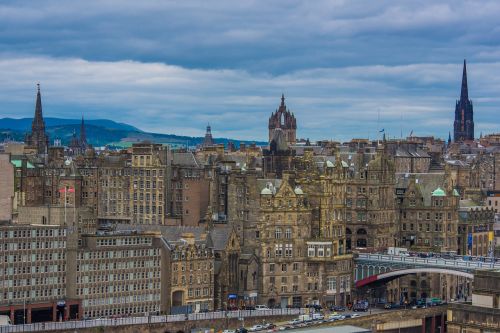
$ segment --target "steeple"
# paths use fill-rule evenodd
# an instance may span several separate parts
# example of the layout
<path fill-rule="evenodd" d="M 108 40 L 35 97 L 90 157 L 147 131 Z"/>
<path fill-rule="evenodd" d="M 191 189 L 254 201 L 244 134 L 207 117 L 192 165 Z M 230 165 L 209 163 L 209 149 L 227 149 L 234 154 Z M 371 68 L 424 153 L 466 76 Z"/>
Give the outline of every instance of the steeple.
<path fill-rule="evenodd" d="M 214 145 L 214 142 L 212 137 L 211 128 L 210 124 L 208 124 L 206 130 L 206 132 L 204 140 L 202 145 L 203 147 L 212 146 Z"/>
<path fill-rule="evenodd" d="M 34 118 L 32 122 L 32 130 L 42 127 L 43 128 L 45 127 L 44 120 L 43 121 L 42 105 L 41 98 L 40 85 L 41 84 L 37 83 L 37 95 L 36 100 L 35 113 Z"/>
<path fill-rule="evenodd" d="M 86 148 L 87 144 L 85 127 L 83 114 L 82 116 L 80 131 L 80 146 L 81 144 L 82 148 Z"/>
<path fill-rule="evenodd" d="M 32 128 L 31 133 L 28 133 L 25 138 L 25 142 L 29 147 L 36 148 L 37 154 L 46 154 L 49 144 L 49 139 L 45 131 L 45 123 L 43 118 L 41 96 L 40 88 L 40 84 L 37 82 L 37 93 L 35 107 L 35 114 L 32 123 Z"/>
<path fill-rule="evenodd" d="M 450 145 L 452 140 L 451 139 L 451 132 L 449 132 L 448 143 L 448 147 Z"/>
<path fill-rule="evenodd" d="M 466 64 L 466 60 L 464 59 L 463 67 L 463 71 L 461 89 L 461 100 L 468 100 L 468 94 L 467 75 Z"/>
<path fill-rule="evenodd" d="M 461 88 L 460 99 L 456 101 L 454 123 L 454 142 L 460 142 L 474 140 L 474 133 L 473 106 L 471 101 L 468 96 L 468 87 L 467 76 L 466 61 L 464 58 L 462 79 Z"/>
<path fill-rule="evenodd" d="M 280 107 L 281 105 L 281 107 L 285 107 L 285 98 L 283 93 L 282 92 L 281 103 Z"/>

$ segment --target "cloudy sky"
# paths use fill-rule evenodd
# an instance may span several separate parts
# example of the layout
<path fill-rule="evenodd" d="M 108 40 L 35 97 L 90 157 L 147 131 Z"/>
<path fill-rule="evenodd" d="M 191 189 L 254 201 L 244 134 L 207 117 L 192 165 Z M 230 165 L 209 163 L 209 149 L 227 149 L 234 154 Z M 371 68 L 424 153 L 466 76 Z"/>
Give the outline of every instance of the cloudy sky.
<path fill-rule="evenodd" d="M 30 117 L 33 113 L 36 81 L 41 83 L 45 116 L 77 118 L 83 113 L 86 118 L 107 118 L 131 124 L 147 131 L 202 136 L 207 122 L 212 125 L 214 136 L 241 139 L 267 139 L 267 118 L 279 105 L 281 93 L 285 93 L 287 105 L 297 116 L 298 136 L 305 138 L 346 140 L 353 137 L 376 137 L 380 127 L 391 137 L 406 136 L 411 130 L 416 135 L 433 135 L 445 138 L 452 127 L 455 100 L 459 97 L 463 58 L 468 62 L 469 94 L 473 100 L 477 133 L 500 132 L 500 1 L 411 1 L 299 0 L 183 1 L 92 0 L 76 1 L 5 1 L 0 2 L 0 117 Z"/>

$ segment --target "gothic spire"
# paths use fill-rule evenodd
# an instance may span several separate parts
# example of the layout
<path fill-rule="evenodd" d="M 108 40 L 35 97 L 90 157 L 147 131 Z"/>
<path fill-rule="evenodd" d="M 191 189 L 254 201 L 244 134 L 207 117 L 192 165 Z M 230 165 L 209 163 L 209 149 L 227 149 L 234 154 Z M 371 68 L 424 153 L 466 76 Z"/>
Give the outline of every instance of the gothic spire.
<path fill-rule="evenodd" d="M 285 99 L 284 94 L 282 94 L 281 101 L 281 107 L 284 107 L 285 105 Z"/>
<path fill-rule="evenodd" d="M 466 61 L 464 58 L 463 69 L 462 81 L 461 90 L 461 100 L 463 101 L 467 101 L 468 99 L 468 93 L 467 74 L 466 65 Z"/>
<path fill-rule="evenodd" d="M 80 131 L 80 143 L 82 147 L 87 146 L 86 135 L 84 120 L 83 114 L 82 116 Z"/>
<path fill-rule="evenodd" d="M 40 85 L 41 84 L 37 83 L 37 93 L 35 111 L 35 115 L 33 120 L 32 127 L 37 127 L 44 126 L 44 124 L 42 110 L 41 96 L 40 89 Z"/>

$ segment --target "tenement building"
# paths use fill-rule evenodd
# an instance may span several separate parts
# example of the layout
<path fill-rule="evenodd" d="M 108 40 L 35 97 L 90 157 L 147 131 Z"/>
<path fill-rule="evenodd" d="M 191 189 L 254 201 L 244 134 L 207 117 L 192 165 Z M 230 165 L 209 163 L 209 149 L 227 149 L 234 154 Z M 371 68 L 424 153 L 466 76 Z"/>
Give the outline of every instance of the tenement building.
<path fill-rule="evenodd" d="M 131 178 L 130 183 L 130 196 L 132 199 L 132 223 L 137 224 L 164 224 L 166 211 L 165 202 L 167 202 L 166 197 L 166 190 L 169 186 L 169 178 L 167 165 L 169 164 L 169 156 L 170 152 L 168 148 L 159 144 L 145 143 L 133 144 L 132 151 Z"/>

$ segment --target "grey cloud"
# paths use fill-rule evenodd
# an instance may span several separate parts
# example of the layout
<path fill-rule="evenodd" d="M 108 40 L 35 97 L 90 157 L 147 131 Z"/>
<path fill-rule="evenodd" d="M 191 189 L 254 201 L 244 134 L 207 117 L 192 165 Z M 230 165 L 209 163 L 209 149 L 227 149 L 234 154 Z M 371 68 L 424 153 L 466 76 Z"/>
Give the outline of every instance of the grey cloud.
<path fill-rule="evenodd" d="M 397 66 L 359 66 L 340 68 L 318 68 L 278 75 L 253 73 L 241 70 L 211 70 L 191 69 L 159 63 L 144 63 L 136 61 L 103 62 L 69 58 L 34 57 L 18 58 L 0 58 L 0 71 L 5 79 L 0 82 L 0 99 L 10 110 L 2 110 L 2 115 L 32 116 L 34 83 L 41 80 L 46 115 L 59 116 L 84 112 L 88 118 L 107 117 L 132 124 L 143 129 L 170 133 L 203 135 L 205 124 L 210 122 L 217 136 L 235 136 L 241 139 L 265 139 L 267 117 L 279 105 L 279 97 L 282 92 L 286 94 L 288 107 L 297 115 L 299 127 L 299 136 L 313 139 L 328 138 L 334 133 L 336 139 L 377 135 L 377 127 L 384 127 L 388 133 L 399 133 L 402 125 L 405 134 L 413 128 L 416 133 L 445 136 L 452 124 L 454 102 L 459 96 L 461 64 L 416 64 Z M 469 65 L 470 95 L 474 98 L 477 123 L 498 124 L 498 98 L 500 63 L 474 63 Z"/>

